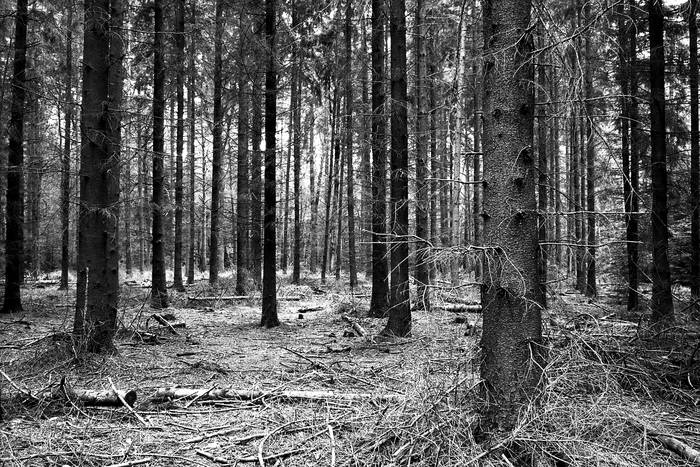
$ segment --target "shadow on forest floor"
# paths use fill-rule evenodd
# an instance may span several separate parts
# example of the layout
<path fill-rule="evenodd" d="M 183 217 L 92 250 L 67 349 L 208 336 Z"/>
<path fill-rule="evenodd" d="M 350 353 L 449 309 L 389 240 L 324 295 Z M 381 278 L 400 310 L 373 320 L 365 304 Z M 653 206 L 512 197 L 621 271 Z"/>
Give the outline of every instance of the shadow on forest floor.
<path fill-rule="evenodd" d="M 692 446 L 700 445 L 700 414 L 697 388 L 699 355 L 690 353 L 698 341 L 697 327 L 685 342 L 671 331 L 663 346 L 651 345 L 659 340 L 638 338 L 636 323 L 615 319 L 616 309 L 602 301 L 591 302 L 574 293 L 558 295 L 544 321 L 550 357 L 545 388 L 535 403 L 521 414 L 519 427 L 490 446 L 475 444 L 471 435 L 476 423 L 477 350 L 480 314 L 454 313 L 437 307 L 431 312 L 413 312 L 413 336 L 404 339 L 378 340 L 361 338 L 340 315 L 346 312 L 372 336 L 378 336 L 385 321 L 365 318 L 369 300 L 369 285 L 362 281 L 353 298 L 346 286 L 321 286 L 318 280 L 292 287 L 284 276 L 279 296 L 300 296 L 300 300 L 279 302 L 280 328 L 260 329 L 260 298 L 196 307 L 186 297 L 213 293 L 205 283 L 197 283 L 180 295 L 169 288 L 174 305 L 166 311 L 187 327 L 172 330 L 155 322 L 147 305 L 148 290 L 135 283 L 123 287 L 117 355 L 74 359 L 70 338 L 73 292 L 58 292 L 55 287 L 25 289 L 26 313 L 0 319 L 0 368 L 17 387 L 2 378 L 0 384 L 4 420 L 0 425 L 0 465 L 106 465 L 149 459 L 148 465 L 234 465 L 248 462 L 269 465 L 414 465 L 419 466 L 508 465 L 507 452 L 499 448 L 514 441 L 538 458 L 537 465 L 686 465 L 654 440 L 647 427 L 679 437 Z M 43 401 L 27 403 L 25 389 L 36 394 L 65 377 L 73 388 L 110 389 L 109 377 L 117 388 L 137 391 L 136 414 L 123 408 L 97 408 Z M 226 388 L 263 394 L 251 400 L 175 400 L 159 404 L 149 399 L 160 388 L 175 386 L 201 389 Z M 462 303 L 478 298 L 461 290 L 459 300 L 440 291 L 433 304 Z M 313 400 L 289 400 L 275 396 L 286 391 L 305 391 L 323 396 Z M 225 296 L 234 290 L 229 278 L 224 278 L 216 292 Z M 348 402 L 353 393 L 374 396 Z"/>

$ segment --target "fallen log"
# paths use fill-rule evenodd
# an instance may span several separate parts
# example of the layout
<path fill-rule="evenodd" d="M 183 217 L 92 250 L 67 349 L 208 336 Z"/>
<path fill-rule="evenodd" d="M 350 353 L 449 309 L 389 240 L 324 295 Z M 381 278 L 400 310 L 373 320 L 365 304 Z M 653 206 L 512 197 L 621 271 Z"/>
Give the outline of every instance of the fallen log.
<path fill-rule="evenodd" d="M 162 314 L 154 313 L 148 318 L 146 322 L 146 326 L 148 326 L 148 321 L 152 318 L 160 324 L 166 327 L 175 335 L 179 335 L 178 331 L 174 328 L 185 328 L 186 324 L 183 322 L 171 322 L 166 319 Z"/>
<path fill-rule="evenodd" d="M 482 306 L 479 304 L 447 304 L 449 305 L 437 306 L 436 308 L 449 312 L 454 313 L 480 313 L 482 310 Z"/>
<path fill-rule="evenodd" d="M 297 312 L 302 314 L 310 312 L 322 311 L 325 308 L 321 306 L 314 306 L 316 307 L 312 307 L 302 308 L 298 309 Z"/>
<path fill-rule="evenodd" d="M 663 433 L 648 425 L 640 420 L 632 420 L 634 424 L 646 434 L 654 438 L 668 450 L 676 454 L 694 465 L 700 465 L 700 452 L 682 441 L 677 437 L 667 433 Z"/>
<path fill-rule="evenodd" d="M 196 398 L 200 400 L 220 400 L 224 399 L 247 400 L 254 400 L 264 398 L 271 398 L 291 400 L 322 401 L 330 400 L 357 401 L 365 400 L 370 401 L 394 402 L 404 400 L 403 395 L 389 394 L 363 393 L 343 393 L 324 391 L 287 390 L 287 391 L 238 390 L 230 388 L 200 389 L 171 387 L 167 388 L 158 388 L 150 398 L 151 402 L 165 402 L 170 400 Z"/>
<path fill-rule="evenodd" d="M 35 397 L 40 400 L 69 400 L 78 401 L 87 406 L 123 407 L 125 403 L 132 408 L 138 396 L 135 390 L 123 390 L 115 391 L 114 389 L 96 390 L 71 388 L 66 382 L 62 381 L 60 385 L 39 394 Z"/>

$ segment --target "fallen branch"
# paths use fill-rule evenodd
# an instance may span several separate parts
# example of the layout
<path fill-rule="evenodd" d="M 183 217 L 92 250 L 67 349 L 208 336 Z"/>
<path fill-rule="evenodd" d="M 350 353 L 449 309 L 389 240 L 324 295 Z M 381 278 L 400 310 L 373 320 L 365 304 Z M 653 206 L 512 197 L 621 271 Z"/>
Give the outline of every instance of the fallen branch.
<path fill-rule="evenodd" d="M 61 384 L 39 394 L 35 399 L 46 400 L 63 400 L 67 399 L 79 401 L 87 406 L 97 406 L 120 407 L 125 405 L 129 407 L 133 406 L 137 398 L 137 394 L 135 390 L 123 390 L 115 391 L 115 388 L 104 390 L 74 389 L 69 386 L 63 379 Z"/>
<path fill-rule="evenodd" d="M 648 435 L 653 437 L 657 440 L 668 450 L 676 454 L 686 460 L 696 465 L 700 465 L 700 452 L 682 441 L 675 436 L 667 433 L 662 433 L 640 420 L 633 420 L 634 424 Z"/>
<path fill-rule="evenodd" d="M 106 467 L 129 467 L 137 465 L 145 464 L 150 462 L 154 460 L 151 456 L 146 458 L 138 459 L 131 461 L 115 464 L 111 464 Z"/>
<path fill-rule="evenodd" d="M 196 443 L 202 441 L 215 437 L 227 435 L 241 430 L 240 426 L 239 427 L 231 428 L 224 429 L 196 437 L 187 439 L 182 442 L 188 444 Z M 236 443 L 240 443 L 244 442 L 264 436 L 264 434 L 255 434 L 240 438 L 231 442 Z"/>
<path fill-rule="evenodd" d="M 299 390 L 277 391 L 236 390 L 231 388 L 203 389 L 196 389 L 171 387 L 169 388 L 158 388 L 151 398 L 152 402 L 162 402 L 177 399 L 186 399 L 197 397 L 201 400 L 221 400 L 225 399 L 246 400 L 255 400 L 263 398 L 271 398 L 293 400 L 321 401 L 330 400 L 355 401 L 369 400 L 387 402 L 404 401 L 403 395 L 363 393 L 341 393 L 325 391 L 303 391 Z"/>
<path fill-rule="evenodd" d="M 213 462 L 223 464 L 228 464 L 230 463 L 227 459 L 219 457 L 216 456 L 206 451 L 198 449 L 194 451 L 199 455 Z"/>
<path fill-rule="evenodd" d="M 301 308 L 296 311 L 299 313 L 305 313 L 319 311 L 321 311 L 325 308 L 321 306 L 315 306 L 317 307 L 313 307 Z"/>
<path fill-rule="evenodd" d="M 148 321 L 152 318 L 160 324 L 169 328 L 170 332 L 176 335 L 180 335 L 178 331 L 174 328 L 182 328 L 186 327 L 186 323 L 182 322 L 171 323 L 161 315 L 157 313 L 154 313 L 147 319 L 146 324 L 148 327 Z"/>
<path fill-rule="evenodd" d="M 482 306 L 479 304 L 469 304 L 471 305 L 463 304 L 447 304 L 449 305 L 437 306 L 436 309 L 446 310 L 445 311 L 453 313 L 480 313 L 482 310 Z"/>
<path fill-rule="evenodd" d="M 345 314 L 341 315 L 341 317 L 343 320 L 349 323 L 354 331 L 358 333 L 361 337 L 367 338 L 368 334 L 366 330 L 358 323 L 354 320 Z"/>
<path fill-rule="evenodd" d="M 116 395 L 123 406 L 137 418 L 144 426 L 148 426 L 149 424 L 145 419 L 134 410 L 132 406 L 135 401 L 135 391 L 134 394 L 134 401 L 128 403 L 112 381 L 111 377 L 108 377 L 108 380 L 111 386 L 113 391 Z"/>
<path fill-rule="evenodd" d="M 215 296 L 206 296 L 202 297 L 188 296 L 188 302 L 209 302 L 232 301 L 252 300 L 256 298 L 255 296 L 247 295 L 237 295 L 235 296 L 223 296 L 219 297 Z M 282 296 L 277 298 L 278 301 L 300 301 L 304 298 L 301 296 Z"/>

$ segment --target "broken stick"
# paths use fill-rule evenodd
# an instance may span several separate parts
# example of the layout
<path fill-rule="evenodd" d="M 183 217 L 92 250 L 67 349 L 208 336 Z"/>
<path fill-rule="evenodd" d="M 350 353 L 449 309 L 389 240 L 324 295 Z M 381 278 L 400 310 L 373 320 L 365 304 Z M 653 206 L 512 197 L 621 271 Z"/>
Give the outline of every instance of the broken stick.
<path fill-rule="evenodd" d="M 358 333 L 361 337 L 367 338 L 368 334 L 366 330 L 358 323 L 345 314 L 344 314 L 340 316 L 343 320 L 349 323 L 354 331 Z"/>
<path fill-rule="evenodd" d="M 404 400 L 403 395 L 374 393 L 341 393 L 325 391 L 308 391 L 294 390 L 282 391 L 236 390 L 231 388 L 197 389 L 172 387 L 168 388 L 158 388 L 151 398 L 152 402 L 162 402 L 175 399 L 187 399 L 197 397 L 201 400 L 220 400 L 224 399 L 253 400 L 264 398 L 272 398 L 294 400 L 320 401 L 331 400 L 353 401 L 370 400 L 388 402 L 395 402 Z"/>

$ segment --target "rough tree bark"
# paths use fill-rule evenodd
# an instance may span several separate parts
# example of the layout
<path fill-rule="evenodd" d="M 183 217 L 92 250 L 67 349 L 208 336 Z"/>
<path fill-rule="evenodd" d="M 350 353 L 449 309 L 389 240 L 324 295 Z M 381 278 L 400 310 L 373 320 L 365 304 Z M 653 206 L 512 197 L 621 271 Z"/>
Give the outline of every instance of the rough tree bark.
<path fill-rule="evenodd" d="M 294 70 L 295 76 L 294 84 L 296 85 L 296 104 L 293 110 L 294 128 L 293 150 L 294 154 L 294 236 L 292 262 L 292 284 L 299 284 L 301 272 L 301 195 L 300 187 L 301 169 L 301 138 L 303 132 L 301 126 L 301 105 L 302 101 L 301 88 L 301 56 L 298 42 L 294 44 L 295 55 L 295 66 Z M 299 26 L 300 14 L 298 5 L 294 5 L 292 24 L 295 31 Z"/>
<path fill-rule="evenodd" d="M 257 289 L 262 286 L 262 264 L 263 260 L 262 247 L 262 220 L 263 200 L 262 155 L 261 148 L 263 119 L 262 112 L 262 86 L 260 60 L 255 58 L 253 79 L 251 123 L 251 180 L 250 184 L 251 198 L 250 234 L 251 257 L 251 265 L 250 272 Z M 256 39 L 260 41 L 260 35 L 256 35 Z"/>
<path fill-rule="evenodd" d="M 175 59 L 176 73 L 176 97 L 177 105 L 176 140 L 176 165 L 175 188 L 175 221 L 174 244 L 174 282 L 173 287 L 180 292 L 185 290 L 182 276 L 183 226 L 183 187 L 184 169 L 183 160 L 184 138 L 184 89 L 185 59 L 184 53 L 185 47 L 185 0 L 177 0 L 175 12 L 175 31 L 176 55 Z"/>
<path fill-rule="evenodd" d="M 9 144 L 7 179 L 6 218 L 5 283 L 4 301 L 0 313 L 9 313 L 22 311 L 20 286 L 22 282 L 24 254 L 24 235 L 23 231 L 24 217 L 24 182 L 23 175 L 24 155 L 23 148 L 26 69 L 27 27 L 28 18 L 27 5 L 27 0 L 17 0 L 15 20 L 14 52 L 12 82 L 11 111 L 10 121 L 8 126 Z"/>
<path fill-rule="evenodd" d="M 189 134 L 188 140 L 189 164 L 189 198 L 188 202 L 189 206 L 189 236 L 188 255 L 187 284 L 194 284 L 195 256 L 195 186 L 196 181 L 195 176 L 195 109 L 195 83 L 196 79 L 195 56 L 196 46 L 194 32 L 196 25 L 196 1 L 194 0 L 190 4 L 191 12 L 191 26 L 189 58 L 188 94 L 188 112 Z"/>
<path fill-rule="evenodd" d="M 347 191 L 348 237 L 348 248 L 350 283 L 350 288 L 353 289 L 357 284 L 356 243 L 355 233 L 354 194 L 353 135 L 353 94 L 352 71 L 352 19 L 353 15 L 352 0 L 346 0 L 345 23 L 345 84 L 345 156 L 347 175 L 346 187 Z"/>
<path fill-rule="evenodd" d="M 372 96 L 371 134 L 372 168 L 372 288 L 369 315 L 373 317 L 384 317 L 388 312 L 389 274 L 387 259 L 386 228 L 386 146 L 385 94 L 384 87 L 385 74 L 384 60 L 384 38 L 385 32 L 383 10 L 384 0 L 372 0 L 371 36 Z"/>
<path fill-rule="evenodd" d="M 629 61 L 626 73 L 629 84 L 629 96 L 630 152 L 630 183 L 631 213 L 627 227 L 628 249 L 628 268 L 629 274 L 628 297 L 628 310 L 636 310 L 639 306 L 640 299 L 639 286 L 639 215 L 635 213 L 639 212 L 639 166 L 641 158 L 641 142 L 645 137 L 640 124 L 638 99 L 631 96 L 637 96 L 639 91 L 637 57 L 637 11 L 636 0 L 628 0 L 629 9 L 628 14 L 632 22 L 627 26 L 629 48 L 627 57 Z"/>
<path fill-rule="evenodd" d="M 690 182 L 691 194 L 690 201 L 691 223 L 691 294 L 694 300 L 700 299 L 700 145 L 698 115 L 698 59 L 697 36 L 697 20 L 698 0 L 690 0 L 690 8 L 688 21 L 690 42 L 690 63 L 691 127 L 691 161 Z"/>
<path fill-rule="evenodd" d="M 265 184 L 264 247 L 262 309 L 261 326 L 269 328 L 280 325 L 277 310 L 276 285 L 276 126 L 277 77 L 276 70 L 276 0 L 266 0 L 265 26 L 267 47 L 267 63 L 265 89 L 265 134 L 266 140 L 265 163 Z"/>
<path fill-rule="evenodd" d="M 430 235 L 429 217 L 428 212 L 430 205 L 430 185 L 427 179 L 429 170 L 428 154 L 429 136 L 429 114 L 427 92 L 428 86 L 426 69 L 425 4 L 424 0 L 417 0 L 415 6 L 414 41 L 416 61 L 416 68 L 415 95 L 417 112 L 416 125 L 416 202 L 415 210 L 416 221 L 416 235 L 420 241 L 417 245 L 415 279 L 417 286 L 416 310 L 430 310 L 430 247 L 428 242 Z"/>
<path fill-rule="evenodd" d="M 62 226 L 61 259 L 61 274 L 59 290 L 68 290 L 68 276 L 70 260 L 69 246 L 70 240 L 70 181 L 71 159 L 71 128 L 73 116 L 73 93 L 72 89 L 73 73 L 72 31 L 73 25 L 73 2 L 69 1 L 67 6 L 66 53 L 66 68 L 64 98 L 64 136 L 62 160 L 61 187 L 61 220 Z"/>
<path fill-rule="evenodd" d="M 118 240 L 120 179 L 121 107 L 123 87 L 123 42 L 121 37 L 124 13 L 121 0 L 90 0 L 85 3 L 85 16 L 83 70 L 83 88 L 81 122 L 82 144 L 81 153 L 80 186 L 79 254 L 83 256 L 85 284 L 85 304 L 76 304 L 76 319 L 74 323 L 74 332 L 78 338 L 80 348 L 90 352 L 114 351 L 113 337 L 116 331 L 117 311 L 119 299 L 119 255 Z"/>
<path fill-rule="evenodd" d="M 333 155 L 335 144 L 336 132 L 335 132 L 338 110 L 338 88 L 335 86 L 332 98 L 329 103 L 330 111 L 330 119 L 331 133 L 330 144 L 328 150 L 328 156 L 330 163 L 326 188 L 326 195 L 324 241 L 321 271 L 321 282 L 326 283 L 326 274 L 329 267 L 330 238 L 331 236 L 331 214 L 332 192 L 335 168 L 338 164 Z"/>
<path fill-rule="evenodd" d="M 542 302 L 546 307 L 546 288 L 548 248 L 542 244 L 547 241 L 546 213 L 547 207 L 547 188 L 549 180 L 547 164 L 548 160 L 547 149 L 547 111 L 544 101 L 546 97 L 546 75 L 545 56 L 537 57 L 538 64 L 536 68 L 538 97 L 537 120 L 537 131 L 538 175 L 537 179 L 538 185 L 538 238 L 540 245 L 538 252 L 538 262 Z M 541 27 L 538 27 L 538 37 L 541 38 L 540 47 L 544 47 L 544 35 Z"/>
<path fill-rule="evenodd" d="M 214 46 L 213 91 L 212 162 L 211 209 L 209 255 L 209 284 L 214 285 L 218 282 L 219 264 L 220 208 L 222 203 L 220 203 L 222 175 L 222 129 L 223 121 L 222 98 L 222 70 L 223 12 L 223 0 L 216 0 L 215 7 L 215 29 Z"/>
<path fill-rule="evenodd" d="M 237 242 L 236 255 L 236 293 L 242 295 L 246 293 L 246 281 L 249 275 L 249 226 L 250 204 L 250 192 L 248 168 L 249 167 L 248 136 L 249 117 L 248 98 L 249 90 L 246 70 L 248 45 L 247 43 L 248 17 L 246 13 L 245 6 L 241 6 L 239 28 L 239 60 L 242 68 L 239 72 L 238 89 L 238 99 L 239 103 L 238 116 L 238 136 L 237 185 L 237 207 L 236 238 Z"/>
<path fill-rule="evenodd" d="M 586 181 L 587 185 L 586 192 L 587 228 L 586 281 L 585 295 L 594 298 L 597 294 L 596 275 L 596 224 L 595 201 L 595 135 L 593 119 L 594 115 L 593 66 L 594 54 L 592 33 L 589 29 L 585 35 L 585 58 L 584 83 L 586 118 Z M 584 16 L 587 22 L 591 22 L 595 19 L 591 16 L 591 2 L 586 2 L 584 9 Z"/>
<path fill-rule="evenodd" d="M 541 330 L 541 307 L 542 299 L 537 262 L 538 243 L 535 186 L 535 160 L 532 153 L 534 117 L 534 66 L 531 56 L 533 45 L 530 29 L 531 0 L 486 0 L 483 13 L 484 49 L 484 101 L 483 156 L 484 239 L 488 239 L 487 268 L 490 274 L 484 274 L 482 287 L 483 321 L 481 376 L 484 382 L 484 425 L 487 431 L 513 428 L 520 406 L 529 402 L 539 381 L 544 363 Z"/>
<path fill-rule="evenodd" d="M 390 21 L 391 53 L 391 164 L 391 276 L 389 318 L 383 334 L 398 336 L 408 336 L 411 331 L 411 318 L 409 284 L 408 243 L 407 237 L 409 216 L 408 201 L 408 143 L 407 120 L 406 33 L 405 0 L 391 0 Z"/>
<path fill-rule="evenodd" d="M 652 203 L 651 222 L 653 267 L 652 272 L 652 289 L 651 306 L 653 322 L 672 321 L 674 312 L 671 290 L 671 277 L 668 256 L 668 225 L 666 147 L 665 98 L 665 84 L 664 23 L 663 5 L 661 0 L 646 0 L 649 17 L 650 77 L 651 101 L 651 177 Z"/>
<path fill-rule="evenodd" d="M 164 250 L 163 219 L 163 208 L 164 202 L 163 195 L 165 174 L 163 165 L 164 155 L 164 116 L 165 100 L 164 96 L 165 74 L 164 58 L 165 50 L 164 39 L 163 0 L 154 0 L 154 34 L 153 75 L 153 169 L 152 178 L 153 182 L 151 203 L 152 215 L 152 280 L 151 307 L 159 309 L 168 307 L 168 298 L 166 286 Z"/>

